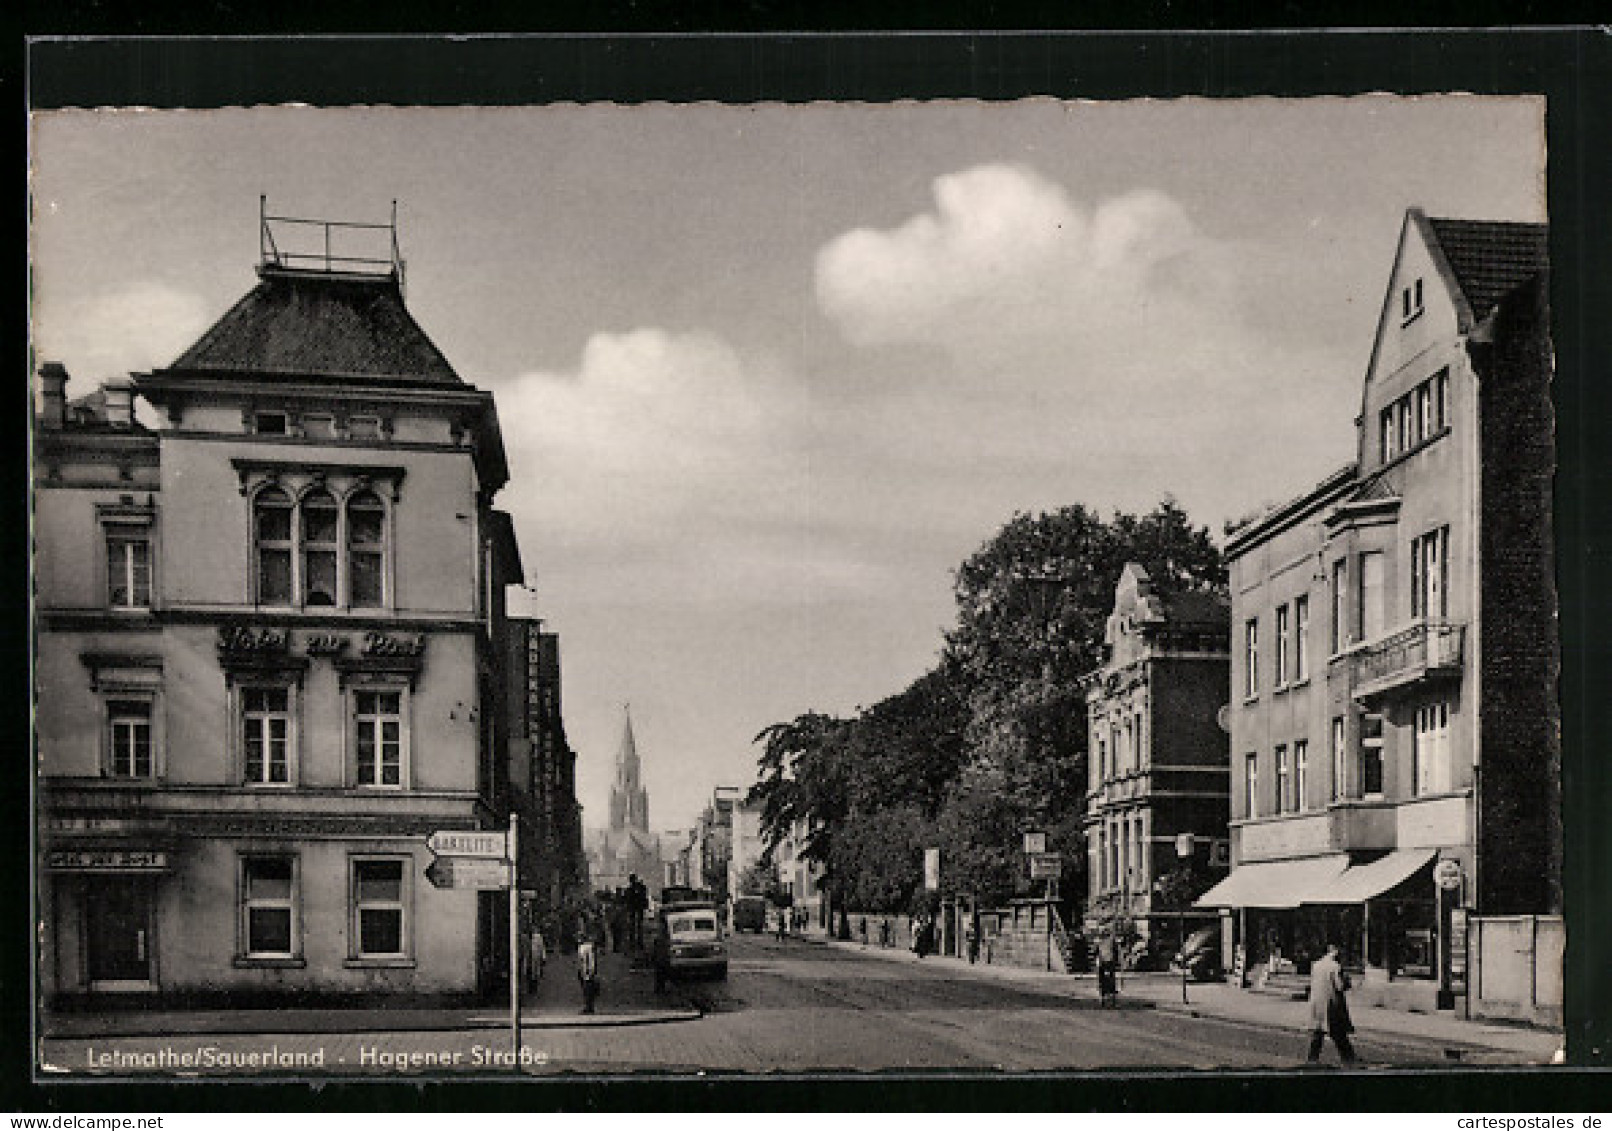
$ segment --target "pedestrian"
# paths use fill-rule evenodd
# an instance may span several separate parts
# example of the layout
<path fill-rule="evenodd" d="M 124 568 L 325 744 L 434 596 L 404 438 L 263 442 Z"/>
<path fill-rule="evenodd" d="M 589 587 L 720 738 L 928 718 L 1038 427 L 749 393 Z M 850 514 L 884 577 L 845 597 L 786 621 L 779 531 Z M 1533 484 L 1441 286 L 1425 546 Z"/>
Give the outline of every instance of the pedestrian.
<path fill-rule="evenodd" d="M 1329 943 L 1323 956 L 1312 964 L 1309 994 L 1310 1004 L 1310 1040 L 1307 1059 L 1309 1063 L 1318 1063 L 1325 1037 L 1330 1035 L 1344 1064 L 1353 1064 L 1359 1061 L 1350 1039 L 1353 1028 L 1345 996 L 1352 983 L 1341 967 L 1339 948 L 1335 943 Z"/>
<path fill-rule="evenodd" d="M 968 962 L 974 965 L 978 956 L 978 934 L 976 925 L 972 916 L 968 916 L 965 920 L 965 944 Z"/>
<path fill-rule="evenodd" d="M 577 949 L 576 962 L 577 973 L 583 996 L 582 1014 L 594 1014 L 595 1004 L 599 992 L 598 959 L 594 932 L 585 926 Z"/>
<path fill-rule="evenodd" d="M 1118 984 L 1117 980 L 1118 960 L 1118 948 L 1113 935 L 1102 935 L 1097 948 L 1097 959 L 1096 970 L 1101 1006 L 1105 1008 L 1117 1008 Z"/>
<path fill-rule="evenodd" d="M 868 943 L 868 935 L 867 920 L 865 916 L 859 918 L 858 930 L 861 946 L 866 947 Z"/>
<path fill-rule="evenodd" d="M 879 929 L 879 939 L 881 947 L 888 948 L 892 945 L 893 933 L 893 926 L 890 918 L 887 916 L 882 919 Z"/>
<path fill-rule="evenodd" d="M 528 980 L 534 986 L 541 981 L 546 961 L 546 942 L 541 929 L 534 923 L 528 941 Z"/>
<path fill-rule="evenodd" d="M 785 937 L 787 928 L 786 910 L 783 908 L 779 908 L 776 917 L 776 937 L 778 941 L 783 941 Z"/>

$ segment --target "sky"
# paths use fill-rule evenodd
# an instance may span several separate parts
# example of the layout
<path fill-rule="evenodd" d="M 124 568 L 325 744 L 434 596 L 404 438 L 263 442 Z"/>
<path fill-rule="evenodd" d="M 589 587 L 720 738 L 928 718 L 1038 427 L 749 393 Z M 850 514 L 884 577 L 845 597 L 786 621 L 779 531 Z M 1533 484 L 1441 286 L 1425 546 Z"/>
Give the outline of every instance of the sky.
<path fill-rule="evenodd" d="M 565 718 L 587 822 L 601 823 L 628 701 L 656 831 L 690 826 L 717 786 L 753 783 L 759 730 L 808 710 L 847 714 L 899 691 L 934 664 L 953 616 L 952 571 L 1015 514 L 1072 505 L 1142 512 L 1168 494 L 1210 529 L 1303 490 L 1351 459 L 1361 383 L 1405 208 L 1473 219 L 1544 221 L 1544 101 L 1524 98 L 1367 96 L 1354 99 L 531 107 L 49 112 L 32 119 L 33 357 L 67 364 L 75 397 L 112 377 L 169 364 L 255 283 L 260 193 L 273 214 L 384 223 L 396 199 L 410 310 L 466 381 L 495 394 L 513 478 L 496 502 L 514 516 L 529 587 L 516 604 L 560 634 Z"/>

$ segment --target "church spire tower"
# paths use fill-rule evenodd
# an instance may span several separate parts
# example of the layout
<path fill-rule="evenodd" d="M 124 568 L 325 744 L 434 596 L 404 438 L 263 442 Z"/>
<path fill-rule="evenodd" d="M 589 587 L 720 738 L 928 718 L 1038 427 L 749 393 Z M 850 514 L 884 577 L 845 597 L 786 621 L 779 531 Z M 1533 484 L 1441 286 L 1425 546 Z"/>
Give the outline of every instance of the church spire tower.
<path fill-rule="evenodd" d="M 640 781 L 640 763 L 633 732 L 629 705 L 624 704 L 624 728 L 616 760 L 616 771 L 610 799 L 610 830 L 635 829 L 648 832 L 648 810 L 647 793 Z"/>

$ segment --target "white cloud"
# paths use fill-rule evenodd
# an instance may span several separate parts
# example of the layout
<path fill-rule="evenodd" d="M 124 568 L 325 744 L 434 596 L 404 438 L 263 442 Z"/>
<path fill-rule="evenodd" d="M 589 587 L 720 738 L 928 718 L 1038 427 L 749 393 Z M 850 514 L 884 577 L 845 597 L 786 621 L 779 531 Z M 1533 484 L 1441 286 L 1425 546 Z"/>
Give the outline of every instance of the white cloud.
<path fill-rule="evenodd" d="M 1347 425 L 1358 397 L 1359 378 L 1346 361 L 1295 334 L 1278 337 L 1249 318 L 1251 298 L 1280 310 L 1284 296 L 1260 292 L 1248 251 L 1201 232 L 1181 204 L 1156 189 L 1139 188 L 1087 206 L 1031 168 L 990 164 L 943 176 L 934 183 L 935 208 L 886 231 L 856 229 L 831 240 L 818 253 L 816 283 L 821 308 L 851 343 L 938 347 L 950 361 L 919 378 L 885 386 L 822 428 L 842 448 L 877 444 L 897 477 L 926 474 L 949 480 L 957 522 L 978 522 L 999 498 L 1143 507 L 1170 491 L 1212 524 L 1277 470 L 1294 491 L 1348 456 Z"/>
<path fill-rule="evenodd" d="M 95 295 L 66 309 L 55 302 L 49 286 L 42 286 L 35 310 L 35 342 L 38 359 L 63 361 L 73 378 L 68 393 L 76 397 L 99 387 L 107 379 L 170 364 L 208 328 L 210 321 L 206 303 L 200 295 L 157 281 L 144 281 L 114 292 Z"/>
<path fill-rule="evenodd" d="M 1186 293 L 1195 286 L 1209 290 L 1223 251 L 1197 231 L 1179 203 L 1151 188 L 1135 190 L 1088 209 L 1033 170 L 1019 166 L 987 165 L 940 177 L 934 183 L 935 208 L 886 233 L 859 228 L 831 240 L 818 254 L 816 281 L 820 306 L 852 342 L 863 344 L 928 340 L 959 347 L 982 335 L 996 341 L 1013 334 L 1039 337 L 1066 330 L 1071 320 L 1088 322 L 1142 306 L 1197 298 Z"/>
<path fill-rule="evenodd" d="M 513 480 L 499 502 L 520 516 L 523 548 L 548 589 L 556 569 L 599 601 L 630 594 L 693 603 L 794 600 L 814 586 L 844 587 L 862 580 L 856 568 L 807 542 L 813 517 L 810 467 L 795 435 L 804 410 L 799 393 L 774 363 L 742 355 L 717 334 L 643 328 L 624 333 L 596 333 L 586 344 L 574 371 L 533 371 L 495 389 Z"/>

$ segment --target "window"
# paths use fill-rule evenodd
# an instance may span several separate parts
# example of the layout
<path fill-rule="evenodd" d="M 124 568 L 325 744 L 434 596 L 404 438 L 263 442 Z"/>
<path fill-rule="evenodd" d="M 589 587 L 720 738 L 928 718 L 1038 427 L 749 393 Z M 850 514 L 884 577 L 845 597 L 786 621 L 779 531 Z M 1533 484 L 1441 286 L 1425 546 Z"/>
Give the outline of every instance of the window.
<path fill-rule="evenodd" d="M 1396 404 L 1396 418 L 1398 430 L 1398 447 L 1401 452 L 1408 451 L 1413 445 L 1411 405 L 1408 397 L 1400 399 Z"/>
<path fill-rule="evenodd" d="M 241 691 L 243 734 L 244 779 L 247 784 L 287 784 L 290 780 L 290 733 L 291 729 L 290 692 L 288 687 L 243 687 Z"/>
<path fill-rule="evenodd" d="M 1440 619 L 1448 616 L 1448 552 L 1449 528 L 1445 526 L 1411 541 L 1411 613 L 1413 618 Z"/>
<path fill-rule="evenodd" d="M 317 484 L 297 501 L 282 487 L 273 483 L 259 490 L 253 502 L 255 539 L 256 599 L 259 604 L 284 606 L 382 608 L 386 601 L 387 508 L 375 490 L 363 485 L 341 504 L 333 490 Z"/>
<path fill-rule="evenodd" d="M 403 859 L 359 859 L 352 860 L 352 953 L 355 958 L 400 958 L 406 956 L 407 871 Z"/>
<path fill-rule="evenodd" d="M 350 417 L 347 426 L 347 434 L 349 439 L 358 440 L 372 440 L 379 439 L 382 433 L 380 417 L 364 415 Z"/>
<path fill-rule="evenodd" d="M 1330 794 L 1335 801 L 1348 796 L 1347 783 L 1347 753 L 1345 723 L 1343 717 L 1333 717 L 1331 725 L 1332 781 Z"/>
<path fill-rule="evenodd" d="M 1383 719 L 1380 714 L 1368 713 L 1361 717 L 1360 788 L 1363 796 L 1381 796 L 1383 792 Z"/>
<path fill-rule="evenodd" d="M 1276 609 L 1275 644 L 1275 665 L 1274 686 L 1280 688 L 1286 685 L 1288 677 L 1290 618 L 1289 607 L 1284 603 Z"/>
<path fill-rule="evenodd" d="M 303 497 L 300 508 L 301 532 L 303 605 L 317 607 L 331 607 L 337 605 L 337 544 L 338 510 L 335 500 L 326 490 L 316 490 Z"/>
<path fill-rule="evenodd" d="M 1135 740 L 1133 769 L 1140 771 L 1146 766 L 1147 762 L 1144 728 L 1144 714 L 1139 710 L 1134 713 L 1134 732 Z"/>
<path fill-rule="evenodd" d="M 1246 817 L 1251 819 L 1258 816 L 1258 777 L 1257 754 L 1248 752 L 1245 756 L 1245 778 L 1244 805 Z"/>
<path fill-rule="evenodd" d="M 1302 595 L 1295 598 L 1293 607 L 1294 613 L 1294 642 L 1293 659 L 1294 681 L 1302 684 L 1308 677 L 1308 632 L 1309 628 L 1308 595 Z"/>
<path fill-rule="evenodd" d="M 349 602 L 353 607 L 366 608 L 380 607 L 383 602 L 383 576 L 385 529 L 385 508 L 373 491 L 362 490 L 349 499 L 347 511 L 348 525 Z"/>
<path fill-rule="evenodd" d="M 1099 736 L 1096 741 L 1098 752 L 1099 783 L 1105 781 L 1109 778 L 1108 746 L 1105 739 Z"/>
<path fill-rule="evenodd" d="M 1379 551 L 1370 551 L 1359 554 L 1359 639 L 1363 641 L 1376 640 L 1384 630 L 1384 608 L 1385 586 L 1383 554 Z"/>
<path fill-rule="evenodd" d="M 328 414 L 303 414 L 300 418 L 301 433 L 304 437 L 323 439 L 333 437 L 335 432 L 334 417 Z"/>
<path fill-rule="evenodd" d="M 1419 443 L 1429 438 L 1437 431 L 1433 413 L 1432 382 L 1421 384 L 1415 392 L 1416 439 Z"/>
<path fill-rule="evenodd" d="M 1449 705 L 1446 700 L 1420 706 L 1416 713 L 1413 750 L 1415 795 L 1446 793 L 1452 788 L 1449 735 Z"/>
<path fill-rule="evenodd" d="M 1423 280 L 1419 278 L 1402 289 L 1402 323 L 1408 323 L 1418 317 L 1424 311 L 1423 300 Z"/>
<path fill-rule="evenodd" d="M 257 600 L 259 604 L 286 605 L 291 603 L 292 543 L 292 504 L 289 495 L 278 487 L 271 486 L 259 492 L 254 503 L 254 523 L 257 545 Z"/>
<path fill-rule="evenodd" d="M 1399 450 L 1396 443 L 1397 437 L 1394 419 L 1394 409 L 1392 405 L 1381 410 L 1380 421 L 1381 433 L 1380 437 L 1381 455 L 1382 462 L 1386 463 L 1392 461 L 1397 455 Z"/>
<path fill-rule="evenodd" d="M 1450 420 L 1448 399 L 1449 381 L 1448 369 L 1440 371 L 1433 380 L 1434 419 L 1437 429 L 1442 430 L 1450 425 Z"/>
<path fill-rule="evenodd" d="M 151 582 L 150 539 L 146 528 L 113 525 L 106 527 L 108 602 L 112 609 L 148 609 L 151 605 Z"/>
<path fill-rule="evenodd" d="M 1294 809 L 1301 812 L 1309 809 L 1308 796 L 1308 740 L 1297 740 L 1294 744 Z"/>
<path fill-rule="evenodd" d="M 293 958 L 297 952 L 297 870 L 295 858 L 287 856 L 247 856 L 241 860 L 241 951 L 247 958 Z"/>
<path fill-rule="evenodd" d="M 150 700 L 114 699 L 107 703 L 108 727 L 108 748 L 107 771 L 110 776 L 129 778 L 151 778 L 154 771 L 152 725 L 152 704 Z"/>
<path fill-rule="evenodd" d="M 288 431 L 288 419 L 285 412 L 257 412 L 253 419 L 253 431 L 261 435 L 286 435 Z"/>
<path fill-rule="evenodd" d="M 355 719 L 356 783 L 361 786 L 399 787 L 402 782 L 403 742 L 401 706 L 402 693 L 398 691 L 359 690 L 355 694 Z"/>
<path fill-rule="evenodd" d="M 1279 814 L 1290 811 L 1292 807 L 1291 798 L 1291 784 L 1289 754 L 1287 745 L 1276 745 L 1275 750 L 1276 780 L 1275 785 L 1275 811 Z"/>
<path fill-rule="evenodd" d="M 1257 695 L 1259 690 L 1258 673 L 1258 618 L 1248 620 L 1245 625 L 1245 697 L 1251 698 Z"/>
<path fill-rule="evenodd" d="M 1339 559 L 1333 563 L 1331 573 L 1331 599 L 1330 646 L 1331 654 L 1336 655 L 1347 646 L 1346 632 L 1347 618 L 1347 559 Z"/>

